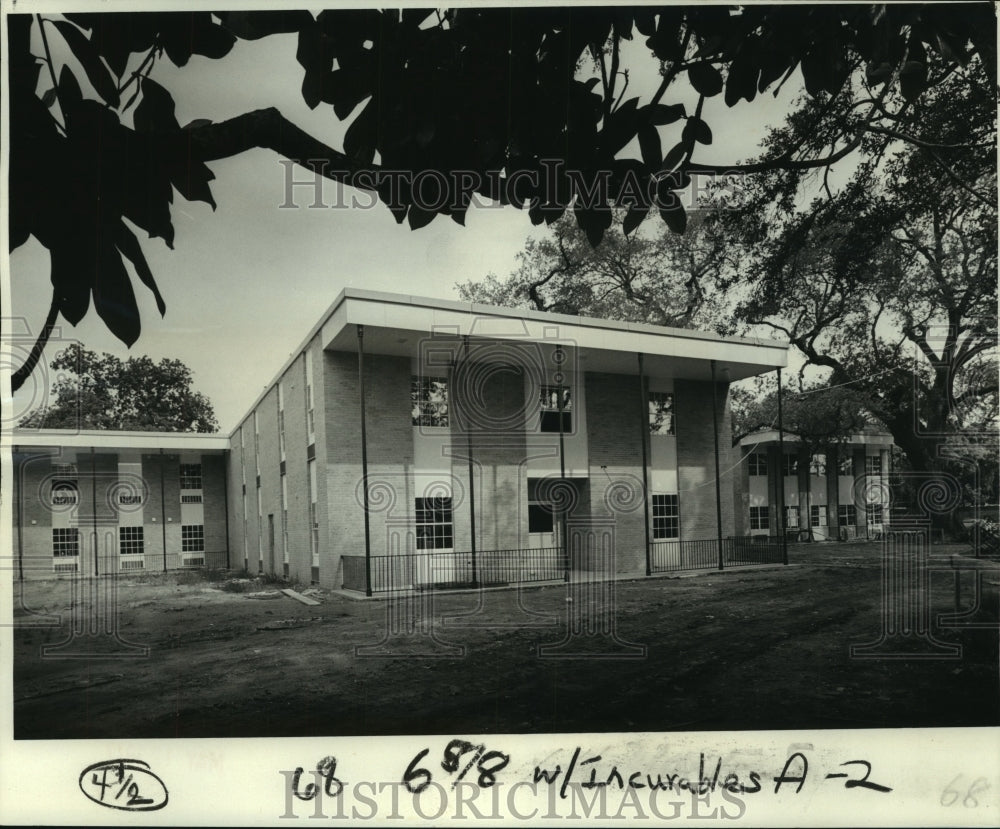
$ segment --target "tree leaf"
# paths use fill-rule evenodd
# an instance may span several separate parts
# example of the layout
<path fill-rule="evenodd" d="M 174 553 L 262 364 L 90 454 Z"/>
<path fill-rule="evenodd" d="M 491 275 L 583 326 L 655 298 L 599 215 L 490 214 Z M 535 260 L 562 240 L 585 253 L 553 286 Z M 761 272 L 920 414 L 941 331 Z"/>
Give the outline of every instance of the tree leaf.
<path fill-rule="evenodd" d="M 102 244 L 98 250 L 98 264 L 93 292 L 95 309 L 112 333 L 129 347 L 138 339 L 141 329 L 139 313 L 133 289 L 120 255 L 112 244 Z"/>
<path fill-rule="evenodd" d="M 645 117 L 648 123 L 654 125 L 668 125 L 677 121 L 686 116 L 686 111 L 683 104 L 668 105 L 658 104 L 644 106 L 640 111 Z"/>
<path fill-rule="evenodd" d="M 649 170 L 655 172 L 660 168 L 662 161 L 662 151 L 660 137 L 655 127 L 650 125 L 639 128 L 638 135 L 643 162 Z"/>
<path fill-rule="evenodd" d="M 692 65 L 688 70 L 688 78 L 693 88 L 700 94 L 709 97 L 719 94 L 723 88 L 723 78 L 718 69 L 710 63 L 701 62 Z"/>
<path fill-rule="evenodd" d="M 906 100 L 911 102 L 917 99 L 927 88 L 927 64 L 914 61 L 907 61 L 901 70 L 899 78 L 900 90 Z"/>
<path fill-rule="evenodd" d="M 188 130 L 195 129 L 206 126 L 210 126 L 213 122 L 211 119 L 199 118 L 200 119 L 195 119 L 182 127 L 183 129 Z"/>
<path fill-rule="evenodd" d="M 663 161 L 661 170 L 673 170 L 680 164 L 691 148 L 693 143 L 686 140 L 682 140 L 668 151 Z"/>
<path fill-rule="evenodd" d="M 79 106 L 83 99 L 82 93 L 78 82 L 69 67 L 64 65 L 60 71 L 58 86 L 58 95 L 61 108 L 65 109 L 64 114 L 67 118 L 71 118 L 71 112 Z"/>
<path fill-rule="evenodd" d="M 708 145 L 712 143 L 712 135 L 711 130 L 706 122 L 699 118 L 693 116 L 688 119 L 686 124 L 682 133 L 682 140 L 691 143 L 696 142 Z"/>
<path fill-rule="evenodd" d="M 87 313 L 90 304 L 91 282 L 87 259 L 93 260 L 93 256 L 80 255 L 88 246 L 79 244 L 72 236 L 61 236 L 50 250 L 50 271 L 54 297 L 63 318 L 72 325 L 77 325 Z"/>
<path fill-rule="evenodd" d="M 623 233 L 627 235 L 631 234 L 646 218 L 651 208 L 650 205 L 635 204 L 630 206 L 623 221 Z"/>
<path fill-rule="evenodd" d="M 407 221 L 411 230 L 417 230 L 429 224 L 437 215 L 435 212 L 426 210 L 415 204 L 411 204 L 406 214 Z"/>
<path fill-rule="evenodd" d="M 135 236 L 124 223 L 120 221 L 118 225 L 115 243 L 119 251 L 131 261 L 140 279 L 153 293 L 161 317 L 165 314 L 166 306 L 138 241 Z"/>
<path fill-rule="evenodd" d="M 57 98 L 57 92 L 55 87 L 50 87 L 43 95 L 41 99 L 42 103 L 46 108 L 50 108 Z"/>
<path fill-rule="evenodd" d="M 98 94 L 108 105 L 117 108 L 120 102 L 116 84 L 109 69 L 102 62 L 94 45 L 76 26 L 65 20 L 52 21 L 83 68 L 90 82 Z"/>
<path fill-rule="evenodd" d="M 133 115 L 133 122 L 136 130 L 142 132 L 160 132 L 173 130 L 179 128 L 174 114 L 175 106 L 172 96 L 167 90 L 149 77 L 144 77 L 141 82 L 142 86 L 142 98 Z"/>

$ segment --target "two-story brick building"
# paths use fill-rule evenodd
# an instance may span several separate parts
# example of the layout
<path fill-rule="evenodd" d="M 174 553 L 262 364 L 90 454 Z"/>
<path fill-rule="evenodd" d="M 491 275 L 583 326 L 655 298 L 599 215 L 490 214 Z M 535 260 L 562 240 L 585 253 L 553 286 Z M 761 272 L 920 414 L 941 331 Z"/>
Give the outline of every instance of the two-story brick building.
<path fill-rule="evenodd" d="M 55 513 L 50 520 L 36 478 L 52 474 L 51 463 L 76 463 L 79 508 L 91 495 L 84 472 L 112 474 L 116 468 L 140 476 L 149 495 L 142 503 L 145 565 L 168 549 L 167 565 L 185 564 L 185 550 L 172 543 L 170 525 L 196 526 L 177 511 L 186 506 L 180 473 L 200 456 L 206 559 L 330 587 L 377 591 L 433 584 L 502 584 L 565 577 L 570 571 L 610 570 L 618 575 L 762 559 L 734 536 L 743 534 L 733 505 L 733 477 L 739 462 L 730 441 L 729 383 L 786 365 L 787 345 L 769 340 L 727 338 L 695 331 L 345 289 L 257 399 L 229 437 L 131 435 L 120 452 L 103 453 L 90 435 L 64 437 L 62 458 L 51 458 L 45 470 L 21 462 L 21 510 L 55 533 Z M 29 542 L 27 524 L 18 536 L 22 557 L 40 558 L 58 571 L 55 534 L 46 550 L 40 529 Z M 122 570 L 135 518 L 118 517 L 118 553 Z M 37 441 L 35 434 L 17 434 L 18 453 Z M 83 523 L 98 524 L 99 508 L 80 513 Z"/>

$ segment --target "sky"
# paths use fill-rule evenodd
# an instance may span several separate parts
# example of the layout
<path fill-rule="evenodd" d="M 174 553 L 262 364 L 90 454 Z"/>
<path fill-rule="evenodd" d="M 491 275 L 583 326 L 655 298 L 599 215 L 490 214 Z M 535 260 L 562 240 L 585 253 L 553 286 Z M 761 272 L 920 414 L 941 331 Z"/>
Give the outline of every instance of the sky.
<path fill-rule="evenodd" d="M 186 201 L 176 191 L 172 213 L 176 236 L 173 250 L 136 232 L 168 307 L 161 320 L 149 291 L 133 278 L 142 318 L 142 335 L 130 350 L 110 333 L 92 309 L 76 328 L 61 321 L 44 354 L 47 362 L 64 341 L 78 341 L 90 349 L 126 357 L 139 354 L 180 359 L 193 370 L 195 388 L 210 397 L 222 432 L 229 432 L 343 288 L 356 287 L 457 300 L 456 283 L 510 273 L 527 238 L 545 232 L 532 226 L 526 211 L 493 207 L 469 210 L 464 229 L 443 216 L 416 232 L 397 224 L 388 209 L 378 203 L 369 209 L 311 208 L 312 189 L 295 189 L 296 208 L 284 208 L 287 168 L 271 151 L 257 150 L 209 164 L 216 177 L 211 186 L 218 208 Z M 163 57 L 151 76 L 173 94 L 179 124 L 203 117 L 218 121 L 263 107 L 276 106 L 286 118 L 339 150 L 347 122 L 339 122 L 327 104 L 310 111 L 300 96 L 302 71 L 295 59 L 296 36 L 284 35 L 240 42 L 220 61 L 195 56 L 180 69 Z M 721 95 L 707 101 L 704 114 L 714 133 L 713 144 L 699 152 L 698 161 L 728 164 L 754 155 L 769 125 L 778 124 L 802 86 L 797 75 L 776 99 L 769 93 L 727 112 Z M 10 254 L 11 331 L 28 339 L 41 328 L 50 300 L 48 252 L 33 239 Z M 638 36 L 622 62 L 631 75 L 627 95 L 647 102 L 659 83 L 658 64 Z M 14 400 L 15 418 L 45 400 L 45 378 L 39 369 Z M 690 113 L 697 102 L 685 83 L 667 93 L 663 103 L 685 102 Z M 664 150 L 676 143 L 682 123 L 660 128 Z M 336 183 L 324 181 L 324 202 L 334 203 Z M 619 156 L 638 157 L 638 146 L 629 145 Z M 296 181 L 311 179 L 311 173 L 294 167 Z M 57 65 L 67 58 L 51 43 Z"/>

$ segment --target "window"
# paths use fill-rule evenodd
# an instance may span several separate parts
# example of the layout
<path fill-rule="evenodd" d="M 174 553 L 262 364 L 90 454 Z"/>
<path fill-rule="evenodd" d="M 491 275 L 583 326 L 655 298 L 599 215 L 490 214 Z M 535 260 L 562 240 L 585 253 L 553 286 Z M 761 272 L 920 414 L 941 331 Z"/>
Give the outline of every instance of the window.
<path fill-rule="evenodd" d="M 883 505 L 878 503 L 866 504 L 866 522 L 868 526 L 882 525 L 883 521 Z"/>
<path fill-rule="evenodd" d="M 311 567 L 319 567 L 319 529 L 317 503 L 317 475 L 315 459 L 307 462 L 309 485 L 309 502 L 308 515 L 310 534 Z"/>
<path fill-rule="evenodd" d="M 412 376 L 411 381 L 411 410 L 412 426 L 448 427 L 449 423 L 448 398 L 448 382 L 446 377 L 424 377 Z"/>
<path fill-rule="evenodd" d="M 118 501 L 119 505 L 140 505 L 142 502 L 142 495 L 138 494 L 119 494 Z M 197 497 L 200 503 L 200 495 L 195 497 Z M 182 501 L 184 500 L 184 496 L 182 496 Z"/>
<path fill-rule="evenodd" d="M 825 505 L 810 505 L 810 527 L 823 527 L 827 526 L 827 514 Z"/>
<path fill-rule="evenodd" d="M 180 466 L 180 488 L 198 490 L 202 489 L 202 473 L 201 464 L 182 464 Z"/>
<path fill-rule="evenodd" d="M 783 455 L 783 475 L 786 477 L 795 477 L 798 475 L 799 463 L 799 459 L 797 455 L 787 453 Z"/>
<path fill-rule="evenodd" d="M 813 476 L 825 476 L 827 469 L 827 457 L 825 453 L 817 453 L 810 456 L 810 474 Z"/>
<path fill-rule="evenodd" d="M 56 506 L 74 504 L 78 503 L 78 477 L 77 468 L 74 463 L 61 463 L 52 465 L 53 477 L 51 483 L 51 503 Z"/>
<path fill-rule="evenodd" d="M 253 415 L 254 435 L 254 440 L 255 472 L 257 479 L 257 483 L 258 489 L 260 484 L 260 458 L 259 435 L 259 426 L 258 415 L 255 410 Z"/>
<path fill-rule="evenodd" d="M 769 528 L 769 508 L 766 506 L 750 506 L 750 530 L 765 530 Z"/>
<path fill-rule="evenodd" d="M 545 490 L 546 479 L 528 478 L 528 515 L 529 533 L 550 533 L 554 531 L 554 512 L 552 504 Z"/>
<path fill-rule="evenodd" d="M 842 504 L 838 506 L 838 520 L 839 526 L 854 526 L 856 523 L 856 515 L 855 506 L 852 504 Z"/>
<path fill-rule="evenodd" d="M 650 392 L 648 401 L 650 434 L 659 435 L 675 435 L 674 422 L 673 393 Z"/>
<path fill-rule="evenodd" d="M 283 384 L 279 382 L 277 388 L 278 410 L 278 424 L 279 450 L 280 460 L 284 461 L 286 457 L 285 448 L 285 433 Z"/>
<path fill-rule="evenodd" d="M 79 556 L 79 534 L 77 528 L 53 528 L 52 533 L 53 557 L 74 557 Z"/>
<path fill-rule="evenodd" d="M 562 386 L 561 412 L 560 408 L 560 387 L 553 385 L 542 385 L 540 391 L 540 432 L 567 432 L 571 430 L 571 407 L 572 401 L 569 387 Z"/>
<path fill-rule="evenodd" d="M 652 494 L 653 540 L 675 539 L 679 537 L 679 503 L 677 494 Z"/>
<path fill-rule="evenodd" d="M 882 474 L 881 465 L 881 457 L 878 455 L 867 455 L 865 459 L 866 476 L 878 477 Z"/>
<path fill-rule="evenodd" d="M 312 444 L 314 440 L 315 423 L 314 410 L 313 387 L 312 381 L 313 377 L 313 358 L 311 350 L 307 349 L 305 352 L 304 364 L 305 378 L 305 393 L 306 415 L 307 437 L 307 444 Z"/>
<path fill-rule="evenodd" d="M 204 552 L 204 529 L 203 525 L 182 525 L 181 529 L 182 549 L 182 553 Z"/>
<path fill-rule="evenodd" d="M 289 561 L 288 538 L 288 505 L 287 482 L 287 475 L 281 475 L 281 521 L 282 541 L 283 561 L 286 565 Z"/>
<path fill-rule="evenodd" d="M 846 448 L 839 450 L 838 457 L 838 474 L 842 476 L 853 476 L 853 459 L 851 453 Z"/>
<path fill-rule="evenodd" d="M 451 549 L 453 545 L 453 534 L 452 501 L 451 497 L 433 497 L 429 498 L 418 498 L 415 502 L 415 516 L 417 549 Z"/>
<path fill-rule="evenodd" d="M 749 455 L 749 474 L 752 476 L 767 476 L 767 458 L 765 453 L 761 452 L 754 452 Z"/>
<path fill-rule="evenodd" d="M 785 528 L 799 528 L 799 508 L 796 506 L 785 506 Z"/>
<path fill-rule="evenodd" d="M 182 493 L 181 498 L 181 503 L 203 503 L 202 493 Z"/>
<path fill-rule="evenodd" d="M 139 555 L 144 553 L 144 528 L 141 526 L 123 526 L 119 528 L 119 543 L 121 555 Z"/>

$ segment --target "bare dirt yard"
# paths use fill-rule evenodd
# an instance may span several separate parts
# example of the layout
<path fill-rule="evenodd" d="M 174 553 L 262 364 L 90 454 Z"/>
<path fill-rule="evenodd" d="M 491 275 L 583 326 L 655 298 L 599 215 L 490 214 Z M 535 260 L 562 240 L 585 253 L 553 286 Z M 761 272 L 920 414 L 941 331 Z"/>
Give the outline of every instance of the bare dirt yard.
<path fill-rule="evenodd" d="M 501 733 L 997 725 L 1000 721 L 998 669 L 998 564 L 967 558 L 968 547 L 934 545 L 928 591 L 882 597 L 881 546 L 875 543 L 795 545 L 790 550 L 790 565 L 618 582 L 614 615 L 617 636 L 586 636 L 587 630 L 608 630 L 605 599 L 559 584 L 513 590 L 436 594 L 423 612 L 433 625 L 406 630 L 420 606 L 352 598 L 330 591 L 308 591 L 320 604 L 307 606 L 276 591 L 289 585 L 244 579 L 237 573 L 171 573 L 118 579 L 117 611 L 96 627 L 117 626 L 121 641 L 148 647 L 148 656 L 114 656 L 123 649 L 111 636 L 79 637 L 58 653 L 42 657 L 42 647 L 66 641 L 72 624 L 70 580 L 35 581 L 15 586 L 14 727 L 18 739 L 146 737 L 302 736 L 426 733 Z M 852 658 L 849 647 L 879 640 L 882 630 L 905 609 L 913 626 L 909 639 L 885 643 L 878 658 Z M 959 585 L 964 627 L 941 625 L 940 614 L 954 614 L 956 597 L 951 561 L 985 569 L 965 570 Z M 540 653 L 540 647 L 559 644 L 574 627 L 581 633 L 560 651 Z M 106 655 L 66 659 L 70 653 L 105 648 Z M 46 617 L 63 623 L 54 627 L 30 627 Z M 78 606 L 99 607 L 95 594 Z M 961 657 L 944 652 L 960 644 Z"/>

